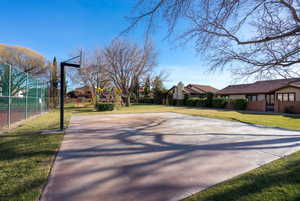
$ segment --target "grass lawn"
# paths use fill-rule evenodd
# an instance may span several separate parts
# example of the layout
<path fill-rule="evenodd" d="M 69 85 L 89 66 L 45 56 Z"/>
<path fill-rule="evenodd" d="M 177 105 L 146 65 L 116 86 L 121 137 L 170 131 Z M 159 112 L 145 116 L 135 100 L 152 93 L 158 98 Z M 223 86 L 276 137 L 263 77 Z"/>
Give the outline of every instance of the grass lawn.
<path fill-rule="evenodd" d="M 40 135 L 42 130 L 59 128 L 59 116 L 58 111 L 52 111 L 42 115 L 7 133 L 0 134 L 0 201 L 32 201 L 37 200 L 41 193 L 41 190 L 47 179 L 52 161 L 63 137 L 61 134 L 56 134 Z M 207 201 L 277 201 L 289 200 L 292 201 L 300 200 L 300 152 L 298 152 L 287 157 L 287 158 L 276 161 L 208 189 L 185 200 L 186 201 L 198 200 Z M 254 114 L 248 114 L 232 111 L 223 111 L 219 110 L 176 107 L 156 105 L 137 105 L 130 107 L 125 107 L 115 111 L 109 112 L 94 112 L 92 108 L 76 108 L 70 105 L 66 109 L 66 125 L 72 114 L 76 115 L 97 114 L 137 113 L 152 112 L 173 112 L 230 120 L 259 124 L 284 128 L 300 130 L 300 118 L 280 115 Z"/>
<path fill-rule="evenodd" d="M 41 193 L 43 185 L 47 180 L 52 161 L 63 137 L 63 134 L 54 134 L 42 135 L 40 134 L 42 130 L 58 128 L 59 127 L 59 123 L 58 119 L 59 115 L 58 111 L 51 111 L 51 112 L 44 114 L 26 122 L 23 126 L 18 127 L 9 132 L 0 134 L 0 201 L 32 201 L 37 200 Z M 70 120 L 71 112 L 66 112 L 66 120 Z"/>
<path fill-rule="evenodd" d="M 184 201 L 300 201 L 300 151 L 295 153 L 283 159 L 277 160 L 261 167 L 217 185 L 209 188 L 183 200 Z"/>

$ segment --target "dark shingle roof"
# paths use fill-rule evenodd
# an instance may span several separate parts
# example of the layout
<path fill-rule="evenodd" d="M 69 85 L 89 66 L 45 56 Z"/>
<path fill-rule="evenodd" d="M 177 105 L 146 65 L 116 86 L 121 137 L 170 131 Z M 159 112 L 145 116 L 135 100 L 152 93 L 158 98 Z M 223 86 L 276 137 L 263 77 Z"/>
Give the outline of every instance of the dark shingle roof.
<path fill-rule="evenodd" d="M 292 78 L 288 79 L 278 79 L 274 80 L 258 81 L 254 83 L 248 84 L 234 85 L 230 85 L 221 90 L 218 91 L 217 94 L 227 95 L 234 94 L 247 94 L 266 93 L 270 93 L 278 89 L 289 86 L 300 87 L 300 78 Z"/>
<path fill-rule="evenodd" d="M 191 84 L 190 84 L 186 86 L 185 89 L 185 90 L 193 92 L 192 91 L 195 93 L 203 92 L 208 93 L 208 92 L 215 93 L 219 90 L 211 86 L 207 85 Z"/>

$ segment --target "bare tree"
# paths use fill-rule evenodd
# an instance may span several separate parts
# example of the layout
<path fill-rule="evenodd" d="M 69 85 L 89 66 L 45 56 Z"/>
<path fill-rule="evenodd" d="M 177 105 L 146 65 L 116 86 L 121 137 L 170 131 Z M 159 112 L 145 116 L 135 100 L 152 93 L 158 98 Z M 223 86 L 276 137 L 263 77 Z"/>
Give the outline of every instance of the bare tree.
<path fill-rule="evenodd" d="M 130 104 L 130 98 L 134 91 L 135 87 L 136 79 L 140 79 L 148 73 L 152 71 L 154 66 L 156 65 L 156 54 L 152 45 L 148 43 L 143 47 L 139 47 L 135 44 L 119 39 L 115 39 L 104 51 L 106 63 L 106 70 L 115 87 L 122 91 L 122 95 L 126 100 L 126 105 L 129 106 Z"/>
<path fill-rule="evenodd" d="M 78 70 L 70 72 L 72 82 L 81 83 L 90 88 L 92 95 L 92 99 L 94 104 L 96 101 L 96 89 L 99 88 L 107 89 L 108 90 L 111 86 L 111 82 L 105 69 L 105 61 L 103 49 L 99 48 L 98 48 L 94 50 L 88 55 L 86 55 L 84 65 L 78 72 Z"/>
<path fill-rule="evenodd" d="M 32 75 L 37 75 L 42 74 L 47 72 L 49 65 L 47 65 L 45 58 L 40 54 L 30 49 L 25 48 L 17 46 L 12 46 L 8 45 L 0 44 L 0 61 L 4 62 L 4 63 L 12 65 L 19 68 L 22 72 L 27 72 Z"/>
<path fill-rule="evenodd" d="M 164 88 L 163 83 L 169 81 L 169 76 L 171 75 L 167 72 L 163 70 L 162 71 L 156 72 L 154 72 L 154 73 L 150 75 L 151 83 L 151 87 L 154 88 Z M 157 87 L 160 85 L 161 85 L 161 87 Z"/>
<path fill-rule="evenodd" d="M 178 26 L 183 20 L 187 28 L 176 37 L 187 41 L 194 41 L 196 50 L 204 55 L 208 56 L 212 69 L 217 69 L 225 67 L 230 67 L 235 73 L 244 77 L 253 75 L 257 78 L 280 76 L 285 78 L 299 75 L 300 51 L 300 43 L 299 39 L 300 31 L 300 0 L 190 0 L 137 0 L 137 4 L 134 10 L 136 15 L 131 18 L 131 25 L 126 31 L 130 30 L 142 21 L 147 21 L 147 33 L 158 24 L 162 24 L 162 18 L 167 25 L 169 36 L 179 32 Z"/>
<path fill-rule="evenodd" d="M 48 68 L 50 66 L 48 62 L 46 62 L 44 57 L 40 54 L 32 50 L 23 47 L 0 44 L 0 64 L 4 64 L 0 70 L 0 87 L 4 90 L 3 94 L 8 95 L 9 93 L 9 85 L 11 84 L 11 95 L 16 96 L 20 91 L 24 91 L 26 88 L 26 82 L 27 78 L 26 73 L 34 76 L 43 74 L 47 76 L 44 77 L 47 78 Z M 6 64 L 11 65 L 14 67 L 11 72 Z M 17 68 L 19 70 L 14 70 Z"/>

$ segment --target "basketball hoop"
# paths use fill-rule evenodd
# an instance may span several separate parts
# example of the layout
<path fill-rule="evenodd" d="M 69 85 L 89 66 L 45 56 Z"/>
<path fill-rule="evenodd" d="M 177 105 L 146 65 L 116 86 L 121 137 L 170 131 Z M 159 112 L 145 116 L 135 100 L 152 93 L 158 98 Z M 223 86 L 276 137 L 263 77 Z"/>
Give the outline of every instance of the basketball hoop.
<path fill-rule="evenodd" d="M 65 93 L 64 89 L 65 81 L 65 67 L 71 67 L 78 68 L 78 69 L 82 67 L 83 63 L 83 51 L 81 50 L 79 55 L 71 58 L 65 61 L 61 62 L 60 67 L 61 67 L 60 86 L 60 130 L 64 131 L 64 99 Z M 79 62 L 76 62 L 77 61 Z"/>

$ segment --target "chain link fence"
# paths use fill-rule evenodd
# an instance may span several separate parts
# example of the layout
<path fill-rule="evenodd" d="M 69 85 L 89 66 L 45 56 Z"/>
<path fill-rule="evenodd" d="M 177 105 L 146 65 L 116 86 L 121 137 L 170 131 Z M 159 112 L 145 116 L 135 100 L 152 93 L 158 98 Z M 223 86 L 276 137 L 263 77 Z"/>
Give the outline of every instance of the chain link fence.
<path fill-rule="evenodd" d="M 0 128 L 5 127 L 10 127 L 12 123 L 23 120 L 35 115 L 40 114 L 48 110 L 48 82 L 40 80 L 34 78 L 27 73 L 22 72 L 15 67 L 6 64 L 0 63 Z"/>

